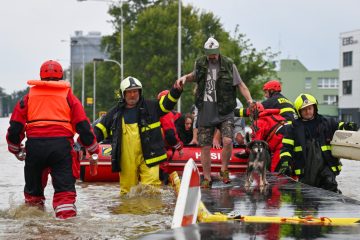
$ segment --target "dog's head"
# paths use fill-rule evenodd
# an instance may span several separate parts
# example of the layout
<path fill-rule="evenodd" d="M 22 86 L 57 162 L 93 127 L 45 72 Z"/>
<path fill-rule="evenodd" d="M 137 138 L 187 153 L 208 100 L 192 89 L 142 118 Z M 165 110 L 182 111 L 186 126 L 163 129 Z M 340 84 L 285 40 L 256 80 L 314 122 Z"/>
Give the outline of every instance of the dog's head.
<path fill-rule="evenodd" d="M 247 144 L 248 149 L 249 147 L 250 152 L 255 153 L 262 153 L 264 151 L 269 151 L 269 147 L 267 142 L 262 140 L 253 140 Z"/>

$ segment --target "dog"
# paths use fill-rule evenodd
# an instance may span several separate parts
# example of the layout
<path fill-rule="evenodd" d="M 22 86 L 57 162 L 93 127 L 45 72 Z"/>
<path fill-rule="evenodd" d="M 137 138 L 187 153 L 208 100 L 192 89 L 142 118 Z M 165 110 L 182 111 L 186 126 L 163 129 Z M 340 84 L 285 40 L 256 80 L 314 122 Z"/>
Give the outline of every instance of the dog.
<path fill-rule="evenodd" d="M 260 187 L 263 187 L 268 184 L 267 180 L 266 179 L 266 172 L 268 167 L 271 162 L 271 156 L 270 154 L 268 145 L 266 141 L 260 140 L 253 140 L 247 144 L 247 148 L 249 149 L 249 153 L 248 164 L 246 172 L 246 176 L 245 187 L 248 188 L 251 184 L 253 180 L 253 174 L 257 172 L 259 175 L 260 180 L 259 182 Z"/>

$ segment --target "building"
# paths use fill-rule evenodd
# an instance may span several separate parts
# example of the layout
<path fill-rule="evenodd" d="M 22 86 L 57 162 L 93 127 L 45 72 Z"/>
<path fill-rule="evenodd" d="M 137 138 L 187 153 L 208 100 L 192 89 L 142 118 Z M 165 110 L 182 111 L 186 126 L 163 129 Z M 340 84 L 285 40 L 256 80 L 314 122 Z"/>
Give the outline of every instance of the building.
<path fill-rule="evenodd" d="M 101 43 L 102 37 L 100 32 L 90 32 L 84 36 L 82 31 L 75 31 L 75 35 L 71 37 L 70 41 L 71 43 L 70 64 L 72 73 L 77 70 L 82 69 L 82 65 L 93 61 L 93 58 L 108 58 L 107 54 L 101 48 Z"/>
<path fill-rule="evenodd" d="M 344 121 L 353 121 L 357 123 L 360 123 L 360 56 L 360 30 L 340 33 L 340 57 L 339 78 L 340 82 L 339 93 L 339 117 Z"/>
<path fill-rule="evenodd" d="M 332 117 L 338 120 L 338 87 L 339 89 L 338 73 L 338 69 L 318 71 L 310 71 L 298 60 L 285 59 L 280 61 L 280 69 L 278 72 L 279 79 L 282 83 L 282 92 L 287 98 L 293 102 L 299 94 L 304 93 L 310 94 L 317 98 L 319 105 L 319 113 L 325 116 Z"/>

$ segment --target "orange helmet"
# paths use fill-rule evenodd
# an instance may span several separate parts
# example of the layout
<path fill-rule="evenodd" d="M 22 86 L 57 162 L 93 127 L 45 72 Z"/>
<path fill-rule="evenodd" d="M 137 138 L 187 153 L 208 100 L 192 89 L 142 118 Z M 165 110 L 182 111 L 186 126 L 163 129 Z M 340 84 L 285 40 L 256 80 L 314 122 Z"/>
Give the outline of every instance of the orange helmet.
<path fill-rule="evenodd" d="M 267 82 L 263 85 L 263 91 L 268 90 L 272 90 L 277 92 L 281 92 L 281 83 L 277 80 L 271 80 Z"/>
<path fill-rule="evenodd" d="M 169 90 L 165 90 L 163 91 L 162 91 L 158 94 L 157 98 L 159 101 L 161 97 L 167 95 L 169 92 Z"/>
<path fill-rule="evenodd" d="M 40 78 L 43 80 L 61 80 L 63 77 L 63 71 L 62 67 L 57 61 L 49 60 L 48 60 L 41 65 L 40 72 Z"/>

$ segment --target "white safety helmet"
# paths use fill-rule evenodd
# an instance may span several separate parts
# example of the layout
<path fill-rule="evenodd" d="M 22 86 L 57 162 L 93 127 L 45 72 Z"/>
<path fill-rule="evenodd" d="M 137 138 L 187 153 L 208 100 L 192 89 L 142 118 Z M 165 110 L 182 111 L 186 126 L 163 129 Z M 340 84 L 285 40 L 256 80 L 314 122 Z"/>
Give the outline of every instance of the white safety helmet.
<path fill-rule="evenodd" d="M 218 54 L 220 53 L 219 44 L 219 43 L 215 38 L 211 37 L 205 42 L 204 47 L 206 56 L 207 55 Z"/>
<path fill-rule="evenodd" d="M 137 79 L 133 77 L 129 76 L 123 80 L 122 81 L 120 85 L 120 90 L 123 97 L 124 97 L 124 92 L 127 90 L 140 89 L 140 90 L 142 89 L 142 85 L 140 81 Z"/>

